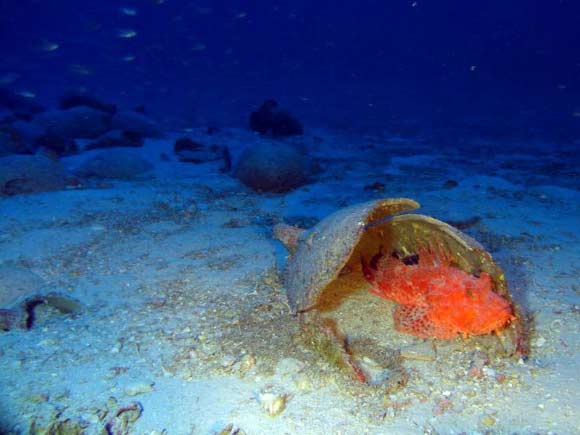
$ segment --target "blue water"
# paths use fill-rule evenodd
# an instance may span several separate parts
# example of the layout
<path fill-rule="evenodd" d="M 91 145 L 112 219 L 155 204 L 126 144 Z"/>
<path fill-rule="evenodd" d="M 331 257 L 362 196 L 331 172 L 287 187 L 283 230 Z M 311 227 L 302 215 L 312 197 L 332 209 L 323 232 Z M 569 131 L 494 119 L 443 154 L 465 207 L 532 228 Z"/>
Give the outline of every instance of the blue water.
<path fill-rule="evenodd" d="M 109 1 L 1 1 L 0 6 L 0 75 L 15 91 L 32 93 L 41 104 L 53 106 L 64 91 L 81 89 L 100 98 L 128 107 L 144 104 L 159 119 L 176 127 L 212 121 L 225 125 L 245 125 L 249 111 L 265 98 L 276 98 L 311 126 L 378 128 L 406 131 L 435 127 L 468 127 L 476 134 L 528 136 L 533 135 L 568 140 L 578 136 L 580 119 L 572 114 L 580 110 L 580 2 L 528 0 L 472 2 L 460 1 L 291 1 L 195 1 L 175 0 Z"/>

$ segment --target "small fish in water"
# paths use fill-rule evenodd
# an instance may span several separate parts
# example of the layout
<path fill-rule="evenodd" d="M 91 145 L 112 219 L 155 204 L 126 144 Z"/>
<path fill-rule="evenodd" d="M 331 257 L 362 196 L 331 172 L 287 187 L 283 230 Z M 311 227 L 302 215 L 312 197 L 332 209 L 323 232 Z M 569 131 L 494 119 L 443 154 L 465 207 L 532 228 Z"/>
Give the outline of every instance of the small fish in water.
<path fill-rule="evenodd" d="M 26 91 L 17 92 L 17 94 L 23 97 L 28 98 L 36 98 L 36 94 L 33 93 L 29 91 L 24 90 Z"/>
<path fill-rule="evenodd" d="M 45 52 L 53 52 L 57 50 L 60 46 L 58 43 L 49 41 L 44 39 L 38 47 L 38 50 Z"/>
<path fill-rule="evenodd" d="M 135 60 L 136 58 L 136 56 L 131 55 L 127 55 L 127 56 L 122 57 L 123 61 L 127 62 L 131 62 Z"/>
<path fill-rule="evenodd" d="M 137 32 L 133 30 L 129 29 L 118 30 L 118 37 L 126 39 L 130 39 L 135 37 L 136 35 L 137 37 Z"/>
<path fill-rule="evenodd" d="M 243 11 L 241 12 L 240 12 L 235 15 L 235 19 L 243 19 L 247 17 L 247 13 Z"/>
<path fill-rule="evenodd" d="M 121 7 L 120 10 L 122 13 L 128 16 L 135 16 L 137 15 L 137 11 L 135 8 L 127 7 Z"/>

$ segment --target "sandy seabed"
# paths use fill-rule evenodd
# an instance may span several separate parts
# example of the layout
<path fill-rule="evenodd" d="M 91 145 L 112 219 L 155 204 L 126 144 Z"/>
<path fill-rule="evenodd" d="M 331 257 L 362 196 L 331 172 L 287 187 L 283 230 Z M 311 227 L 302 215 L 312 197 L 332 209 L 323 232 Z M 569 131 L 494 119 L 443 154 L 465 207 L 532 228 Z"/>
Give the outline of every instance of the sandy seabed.
<path fill-rule="evenodd" d="M 559 148 L 540 143 L 524 152 L 515 143 L 475 143 L 469 152 L 438 145 L 428 137 L 407 139 L 385 133 L 365 136 L 318 130 L 293 140 L 305 144 L 321 169 L 311 183 L 285 195 L 257 194 L 218 170 L 222 162 L 194 164 L 159 158 L 163 152 L 170 156 L 173 138 L 147 141 L 145 148 L 133 151 L 155 163 L 155 175 L 134 182 L 106 181 L 96 187 L 0 198 L 0 264 L 28 268 L 44 280 L 44 291 L 61 293 L 81 303 L 83 309 L 70 316 L 45 305 L 36 307 L 34 324 L 30 330 L 18 328 L 0 334 L 0 425 L 3 433 L 39 433 L 58 421 L 84 428 L 85 433 L 178 434 L 508 434 L 580 434 L 579 340 L 580 286 L 580 194 L 577 163 L 562 166 Z M 477 348 L 462 353 L 454 342 L 442 343 L 433 358 L 426 354 L 405 359 L 406 385 L 400 389 L 360 388 L 301 343 L 298 321 L 290 312 L 279 276 L 287 253 L 272 236 L 272 225 L 283 221 L 308 227 L 343 206 L 388 197 L 410 197 L 422 204 L 421 212 L 451 223 L 469 223 L 465 231 L 483 244 L 504 269 L 513 296 L 535 320 L 528 360 L 484 356 Z M 386 327 L 400 346 L 422 349 L 426 342 L 391 331 L 390 306 L 378 306 L 376 334 L 383 334 Z M 211 139 L 228 145 L 235 157 L 241 148 L 261 139 L 245 131 L 230 129 Z M 279 414 L 271 417 L 266 410 L 270 399 L 283 396 L 284 406 Z M 63 159 L 70 168 L 76 166 L 83 155 Z M 201 129 L 189 135 L 207 141 Z"/>

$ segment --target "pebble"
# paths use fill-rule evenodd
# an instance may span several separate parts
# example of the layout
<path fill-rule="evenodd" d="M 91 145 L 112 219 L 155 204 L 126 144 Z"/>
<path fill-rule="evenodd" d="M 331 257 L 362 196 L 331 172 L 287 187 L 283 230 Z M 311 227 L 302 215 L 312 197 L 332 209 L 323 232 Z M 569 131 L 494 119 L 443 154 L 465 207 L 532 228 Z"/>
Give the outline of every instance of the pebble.
<path fill-rule="evenodd" d="M 128 396 L 136 396 L 142 394 L 148 393 L 153 391 L 154 382 L 141 382 L 139 383 L 131 384 L 124 389 L 125 394 Z"/>
<path fill-rule="evenodd" d="M 401 349 L 401 356 L 406 359 L 425 361 L 435 361 L 436 357 L 436 354 L 431 343 L 429 342 L 425 342 L 419 344 L 407 347 Z"/>
<path fill-rule="evenodd" d="M 257 395 L 257 399 L 262 408 L 269 416 L 274 417 L 282 413 L 285 409 L 290 396 L 289 394 L 272 392 L 261 392 Z"/>
<path fill-rule="evenodd" d="M 496 419 L 493 417 L 489 415 L 487 415 L 481 419 L 481 423 L 486 426 L 489 427 L 495 426 L 496 424 Z"/>

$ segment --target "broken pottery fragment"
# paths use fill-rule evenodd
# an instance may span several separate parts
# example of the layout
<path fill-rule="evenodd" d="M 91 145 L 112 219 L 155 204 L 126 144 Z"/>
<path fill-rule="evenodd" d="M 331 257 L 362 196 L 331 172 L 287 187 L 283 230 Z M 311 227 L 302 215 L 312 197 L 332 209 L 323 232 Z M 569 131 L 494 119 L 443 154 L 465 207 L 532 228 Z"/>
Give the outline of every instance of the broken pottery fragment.
<path fill-rule="evenodd" d="M 368 273 L 363 260 L 376 258 L 377 254 L 404 259 L 416 257 L 425 247 L 437 247 L 437 252 L 443 256 L 456 271 L 474 276 L 488 275 L 491 282 L 491 291 L 507 301 L 513 311 L 512 320 L 495 336 L 486 335 L 482 340 L 491 340 L 502 355 L 526 356 L 528 350 L 524 316 L 512 299 L 502 270 L 478 242 L 450 225 L 428 216 L 417 214 L 400 214 L 418 209 L 419 204 L 411 199 L 398 198 L 378 200 L 354 205 L 337 211 L 306 232 L 295 227 L 281 228 L 277 226 L 275 233 L 282 242 L 286 242 L 291 253 L 284 271 L 283 277 L 290 308 L 299 315 L 304 326 L 303 332 L 311 344 L 324 343 L 316 349 L 354 374 L 356 379 L 368 383 L 368 377 L 351 351 L 354 341 L 342 328 L 343 317 L 332 318 L 332 313 L 349 299 L 355 298 L 369 290 Z M 322 334 L 326 339 L 310 337 L 314 334 Z M 399 354 L 401 350 L 388 348 L 390 352 Z M 336 337 L 329 340 L 329 332 Z M 363 318 L 371 317 L 363 312 Z M 353 338 L 359 338 L 355 330 Z"/>
<path fill-rule="evenodd" d="M 76 315 L 83 311 L 83 305 L 73 298 L 46 289 L 44 280 L 27 268 L 6 264 L 0 266 L 0 331 L 7 331 L 18 327 L 28 329 L 32 328 L 35 317 L 35 309 L 40 305 L 46 305 L 55 309 L 64 314 Z"/>

